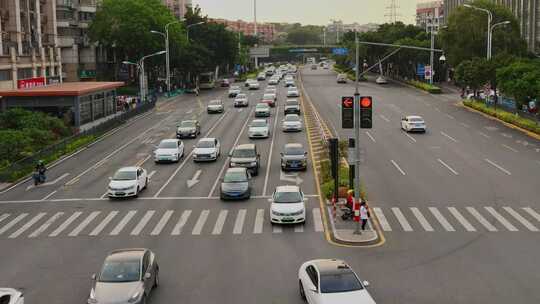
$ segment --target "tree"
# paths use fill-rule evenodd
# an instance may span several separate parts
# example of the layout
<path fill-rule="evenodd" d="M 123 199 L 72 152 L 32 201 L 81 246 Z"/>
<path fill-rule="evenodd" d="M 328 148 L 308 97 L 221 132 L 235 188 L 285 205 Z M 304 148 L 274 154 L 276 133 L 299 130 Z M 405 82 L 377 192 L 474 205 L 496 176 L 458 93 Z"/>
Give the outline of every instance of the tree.
<path fill-rule="evenodd" d="M 540 92 L 540 62 L 537 60 L 519 60 L 507 66 L 499 68 L 496 73 L 498 85 L 501 91 L 506 95 L 513 97 L 518 105 L 522 105 L 529 101 L 532 98 L 536 98 Z"/>
<path fill-rule="evenodd" d="M 300 27 L 296 27 L 289 31 L 287 37 L 286 41 L 289 43 L 299 45 L 318 44 L 322 44 L 322 27 L 316 26 L 302 26 Z"/>
<path fill-rule="evenodd" d="M 455 75 L 456 81 L 463 88 L 468 86 L 471 89 L 476 93 L 483 86 L 489 82 L 490 78 L 489 71 L 490 73 L 490 65 L 486 58 L 474 58 L 471 60 L 467 60 L 462 62 L 457 66 Z"/>

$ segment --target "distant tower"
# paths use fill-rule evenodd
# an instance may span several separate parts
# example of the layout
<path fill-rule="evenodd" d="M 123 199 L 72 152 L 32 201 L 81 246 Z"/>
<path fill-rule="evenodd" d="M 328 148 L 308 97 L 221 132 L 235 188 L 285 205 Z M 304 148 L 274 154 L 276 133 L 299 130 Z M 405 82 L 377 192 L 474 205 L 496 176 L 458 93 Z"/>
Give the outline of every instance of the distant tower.
<path fill-rule="evenodd" d="M 389 23 L 395 23 L 400 15 L 399 15 L 397 11 L 399 8 L 399 6 L 397 4 L 397 0 L 390 0 L 390 5 L 386 8 L 388 13 L 385 16 L 389 18 Z"/>

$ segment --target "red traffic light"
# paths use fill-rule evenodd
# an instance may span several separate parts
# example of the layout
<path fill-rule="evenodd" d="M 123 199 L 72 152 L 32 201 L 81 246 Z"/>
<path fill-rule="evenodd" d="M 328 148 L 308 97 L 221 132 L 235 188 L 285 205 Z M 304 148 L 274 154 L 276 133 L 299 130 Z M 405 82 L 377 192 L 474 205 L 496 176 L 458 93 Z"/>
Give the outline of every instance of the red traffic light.
<path fill-rule="evenodd" d="M 354 102 L 354 98 L 352 97 L 342 97 L 342 107 L 347 108 L 353 108 Z"/>
<path fill-rule="evenodd" d="M 366 108 L 367 108 L 371 107 L 372 103 L 372 98 L 370 97 L 362 97 L 360 101 L 360 103 L 361 107 Z"/>

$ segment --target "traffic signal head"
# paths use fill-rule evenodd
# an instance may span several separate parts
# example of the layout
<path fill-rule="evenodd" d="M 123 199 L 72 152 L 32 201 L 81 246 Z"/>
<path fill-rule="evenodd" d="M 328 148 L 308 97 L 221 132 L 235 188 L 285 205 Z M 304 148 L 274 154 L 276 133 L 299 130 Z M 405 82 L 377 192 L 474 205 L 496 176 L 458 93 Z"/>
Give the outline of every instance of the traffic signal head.
<path fill-rule="evenodd" d="M 370 96 L 362 96 L 360 99 L 360 127 L 363 128 L 372 128 L 372 97 Z"/>
<path fill-rule="evenodd" d="M 352 96 L 343 96 L 341 101 L 342 123 L 342 128 L 346 129 L 350 129 L 354 128 L 354 97 Z"/>

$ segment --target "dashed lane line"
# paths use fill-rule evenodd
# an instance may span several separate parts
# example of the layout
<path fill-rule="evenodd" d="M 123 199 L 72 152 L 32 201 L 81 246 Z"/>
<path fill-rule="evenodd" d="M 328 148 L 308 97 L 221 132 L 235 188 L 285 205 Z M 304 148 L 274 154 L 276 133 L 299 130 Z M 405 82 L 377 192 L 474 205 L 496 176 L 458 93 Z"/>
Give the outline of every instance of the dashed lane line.
<path fill-rule="evenodd" d="M 404 176 L 406 175 L 406 174 L 401 168 L 394 160 L 390 160 L 391 162 L 398 171 Z"/>
<path fill-rule="evenodd" d="M 459 141 L 457 140 L 451 136 L 442 131 L 440 131 L 441 135 L 443 135 L 444 136 L 452 141 L 457 143 Z"/>
<path fill-rule="evenodd" d="M 369 131 L 367 131 L 365 132 L 368 137 L 375 143 L 376 143 L 376 141 L 372 135 L 371 135 Z"/>
<path fill-rule="evenodd" d="M 510 172 L 501 166 L 490 160 L 486 158 L 487 159 L 483 159 L 487 162 L 496 168 L 500 170 L 508 175 L 512 175 L 511 172 Z"/>
<path fill-rule="evenodd" d="M 440 164 L 442 165 L 455 175 L 459 175 L 460 174 L 451 167 L 443 161 L 441 159 L 437 159 Z"/>
<path fill-rule="evenodd" d="M 274 111 L 276 112 L 272 134 L 272 140 L 271 140 L 269 156 L 267 161 L 265 177 L 262 194 L 264 197 L 266 194 L 268 184 L 271 165 L 273 148 L 274 148 L 274 144 L 276 135 L 276 128 L 278 121 L 279 112 L 278 110 Z"/>

